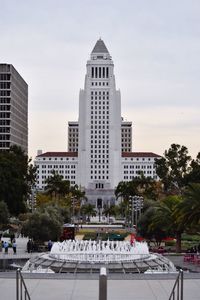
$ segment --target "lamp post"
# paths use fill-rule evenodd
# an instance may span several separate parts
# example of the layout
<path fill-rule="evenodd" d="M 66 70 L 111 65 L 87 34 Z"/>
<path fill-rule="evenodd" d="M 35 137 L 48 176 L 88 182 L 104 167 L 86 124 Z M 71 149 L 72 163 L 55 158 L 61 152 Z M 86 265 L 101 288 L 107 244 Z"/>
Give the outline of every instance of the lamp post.
<path fill-rule="evenodd" d="M 131 226 L 133 227 L 135 224 L 137 227 L 138 219 L 139 219 L 141 215 L 141 211 L 143 207 L 143 197 L 135 195 L 136 196 L 131 196 L 129 199 L 129 206 L 131 213 Z"/>
<path fill-rule="evenodd" d="M 99 219 L 99 224 L 101 221 L 101 213 L 102 203 L 102 199 L 100 198 L 98 199 L 97 200 L 97 204 Z"/>

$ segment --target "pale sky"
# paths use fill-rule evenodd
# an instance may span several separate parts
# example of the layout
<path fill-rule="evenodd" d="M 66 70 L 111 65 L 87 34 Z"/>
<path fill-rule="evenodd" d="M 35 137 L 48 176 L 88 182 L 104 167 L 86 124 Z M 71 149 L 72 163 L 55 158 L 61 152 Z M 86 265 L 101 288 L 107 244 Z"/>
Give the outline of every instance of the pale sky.
<path fill-rule="evenodd" d="M 67 122 L 78 120 L 78 105 L 79 89 L 83 88 L 86 69 L 86 63 L 97 40 L 100 36 L 104 41 L 113 59 L 115 66 L 116 85 L 121 92 L 122 115 L 125 119 L 133 122 L 133 151 L 150 151 L 161 155 L 173 143 L 184 145 L 188 148 L 191 156 L 195 158 L 200 149 L 200 0 L 192 0 L 88 0 L 0 0 L 0 63 L 12 63 L 29 85 L 29 155 L 34 158 L 38 149 L 45 151 L 67 151 Z"/>

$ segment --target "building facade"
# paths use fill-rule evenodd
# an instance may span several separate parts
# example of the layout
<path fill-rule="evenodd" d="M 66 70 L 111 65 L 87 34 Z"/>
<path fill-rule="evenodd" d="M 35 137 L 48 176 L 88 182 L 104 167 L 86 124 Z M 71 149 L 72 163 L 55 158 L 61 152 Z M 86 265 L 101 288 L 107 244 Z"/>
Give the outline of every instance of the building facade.
<path fill-rule="evenodd" d="M 7 150 L 14 144 L 19 146 L 28 154 L 28 85 L 14 67 L 10 64 L 0 64 L 0 150 Z"/>
<path fill-rule="evenodd" d="M 39 189 L 44 189 L 46 177 L 51 176 L 51 170 L 54 169 L 66 179 L 70 180 L 72 184 L 76 184 L 83 188 L 89 201 L 97 206 L 99 199 L 102 204 L 113 203 L 115 200 L 114 191 L 120 181 L 129 181 L 136 177 L 140 176 L 141 172 L 147 177 L 157 179 L 154 166 L 154 160 L 160 156 L 154 153 L 132 152 L 132 122 L 124 120 L 121 115 L 121 98 L 120 91 L 116 89 L 114 70 L 114 65 L 111 56 L 106 47 L 103 40 L 99 39 L 96 44 L 86 65 L 86 72 L 84 85 L 84 89 L 80 90 L 79 99 L 79 117 L 78 121 L 68 122 L 68 152 L 63 153 L 55 152 L 41 154 L 36 157 L 35 163 L 38 167 L 38 180 L 37 184 Z"/>

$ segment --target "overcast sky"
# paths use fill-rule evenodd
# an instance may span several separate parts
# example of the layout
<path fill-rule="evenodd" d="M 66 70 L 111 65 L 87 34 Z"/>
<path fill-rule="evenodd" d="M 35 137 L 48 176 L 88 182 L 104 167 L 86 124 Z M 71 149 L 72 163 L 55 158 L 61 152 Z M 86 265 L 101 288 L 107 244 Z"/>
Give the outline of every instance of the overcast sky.
<path fill-rule="evenodd" d="M 200 0 L 194 0 L 93 0 L 0 0 L 0 63 L 12 63 L 29 85 L 29 155 L 34 158 L 38 149 L 45 151 L 67 151 L 67 122 L 78 120 L 78 103 L 79 89 L 83 88 L 86 69 L 86 63 L 99 36 L 103 39 L 114 61 L 117 88 L 121 90 L 122 115 L 125 119 L 133 122 L 133 151 L 151 151 L 161 155 L 174 142 L 188 147 L 190 155 L 194 157 L 200 150 Z"/>

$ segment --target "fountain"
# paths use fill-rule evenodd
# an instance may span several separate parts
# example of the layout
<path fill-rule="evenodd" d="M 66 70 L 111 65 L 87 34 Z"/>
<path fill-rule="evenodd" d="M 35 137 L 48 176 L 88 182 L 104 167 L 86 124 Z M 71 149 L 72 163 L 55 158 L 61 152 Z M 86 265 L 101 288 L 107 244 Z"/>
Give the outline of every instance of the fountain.
<path fill-rule="evenodd" d="M 128 241 L 111 241 L 73 240 L 64 240 L 66 241 L 54 243 L 50 253 L 43 253 L 40 255 L 29 260 L 28 269 L 31 270 L 35 270 L 43 268 L 56 272 L 75 273 L 99 273 L 100 268 L 105 265 L 109 272 L 110 273 L 143 273 L 149 270 L 153 271 L 157 269 L 164 272 L 173 272 L 176 270 L 173 264 L 166 258 L 161 255 L 153 253 L 150 253 L 146 242 Z M 27 264 L 26 266 L 26 272 L 27 270 Z"/>
<path fill-rule="evenodd" d="M 148 248 L 146 242 L 138 243 L 140 242 L 136 242 L 132 246 L 129 241 L 115 241 L 117 242 L 106 240 L 108 241 L 99 241 L 99 242 L 88 240 L 90 241 L 83 241 L 67 240 L 61 243 L 54 243 L 54 244 L 49 255 L 50 257 L 58 260 L 62 260 L 67 262 L 90 263 L 111 263 L 126 262 L 146 259 L 150 256 Z"/>

